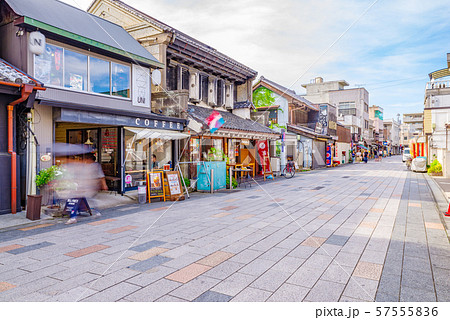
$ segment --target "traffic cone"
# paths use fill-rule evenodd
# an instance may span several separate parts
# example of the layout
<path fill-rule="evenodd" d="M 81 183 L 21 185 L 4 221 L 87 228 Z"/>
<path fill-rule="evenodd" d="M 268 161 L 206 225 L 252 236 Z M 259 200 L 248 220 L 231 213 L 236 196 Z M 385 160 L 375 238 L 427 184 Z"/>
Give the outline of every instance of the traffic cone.
<path fill-rule="evenodd" d="M 449 202 L 449 207 L 447 211 L 447 212 L 442 213 L 446 216 L 450 217 L 450 204 Z"/>

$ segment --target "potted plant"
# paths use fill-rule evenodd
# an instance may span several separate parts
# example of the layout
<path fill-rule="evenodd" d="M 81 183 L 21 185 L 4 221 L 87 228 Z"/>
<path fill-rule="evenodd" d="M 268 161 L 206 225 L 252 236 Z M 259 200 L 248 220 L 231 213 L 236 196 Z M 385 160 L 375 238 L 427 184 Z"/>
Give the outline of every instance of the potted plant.
<path fill-rule="evenodd" d="M 442 170 L 442 166 L 436 158 L 431 164 L 428 169 L 427 171 L 429 175 L 434 176 L 441 176 L 443 175 Z"/>
<path fill-rule="evenodd" d="M 61 170 L 59 166 L 54 165 L 46 169 L 41 170 L 36 176 L 35 183 L 36 181 L 36 187 L 39 189 L 40 193 L 43 197 L 43 204 L 47 205 L 53 198 L 53 191 L 52 182 L 58 178 L 61 174 Z"/>

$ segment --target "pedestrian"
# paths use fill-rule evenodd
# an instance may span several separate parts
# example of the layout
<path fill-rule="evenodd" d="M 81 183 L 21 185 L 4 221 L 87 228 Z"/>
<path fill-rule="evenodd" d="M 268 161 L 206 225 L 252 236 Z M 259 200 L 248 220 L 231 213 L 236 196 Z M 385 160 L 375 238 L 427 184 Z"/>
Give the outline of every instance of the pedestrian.
<path fill-rule="evenodd" d="M 383 153 L 380 149 L 379 154 L 379 162 L 381 162 L 382 161 Z"/>
<path fill-rule="evenodd" d="M 89 153 L 84 156 L 84 161 L 76 161 L 69 163 L 65 168 L 65 179 L 74 183 L 75 189 L 70 192 L 70 198 L 86 199 L 91 211 L 96 213 L 97 216 L 101 215 L 99 211 L 95 209 L 97 200 L 95 198 L 99 190 L 108 190 L 106 183 L 104 174 L 100 164 L 96 162 L 96 158 L 93 153 Z M 76 215 L 71 215 L 66 224 L 77 223 Z"/>
<path fill-rule="evenodd" d="M 363 161 L 366 163 L 368 162 L 368 152 L 366 151 L 365 150 L 364 155 Z"/>
<path fill-rule="evenodd" d="M 375 161 L 378 162 L 378 151 L 374 151 L 374 153 Z"/>

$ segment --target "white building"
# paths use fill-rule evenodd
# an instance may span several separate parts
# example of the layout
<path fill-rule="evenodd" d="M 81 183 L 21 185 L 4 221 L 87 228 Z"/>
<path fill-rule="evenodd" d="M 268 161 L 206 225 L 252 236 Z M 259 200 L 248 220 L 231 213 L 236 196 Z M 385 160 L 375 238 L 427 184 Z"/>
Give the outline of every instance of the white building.
<path fill-rule="evenodd" d="M 369 143 L 370 138 L 369 129 L 369 92 L 364 88 L 358 88 L 344 89 L 349 85 L 345 80 L 329 81 L 323 81 L 323 78 L 318 77 L 311 83 L 301 85 L 306 89 L 307 93 L 304 97 L 308 100 L 314 103 L 328 103 L 337 107 L 338 111 L 338 121 L 351 130 L 352 138 L 354 142 L 365 142 Z"/>
<path fill-rule="evenodd" d="M 386 150 L 394 155 L 395 154 L 400 154 L 400 122 L 397 121 L 393 119 L 387 119 L 383 121 L 383 124 L 386 135 L 383 142 L 386 142 L 387 146 Z"/>

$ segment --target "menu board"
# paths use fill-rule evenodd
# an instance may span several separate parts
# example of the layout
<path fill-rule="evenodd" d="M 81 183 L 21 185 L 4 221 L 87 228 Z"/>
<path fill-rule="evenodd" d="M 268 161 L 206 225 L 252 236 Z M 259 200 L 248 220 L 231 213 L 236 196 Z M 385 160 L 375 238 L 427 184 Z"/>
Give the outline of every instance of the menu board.
<path fill-rule="evenodd" d="M 178 172 L 166 172 L 167 179 L 170 193 L 170 195 L 177 195 L 182 193 L 181 188 L 180 181 L 179 177 Z"/>
<path fill-rule="evenodd" d="M 164 194 L 163 175 L 163 171 L 153 171 L 148 173 L 148 189 L 149 197 L 164 197 L 165 193 Z"/>

